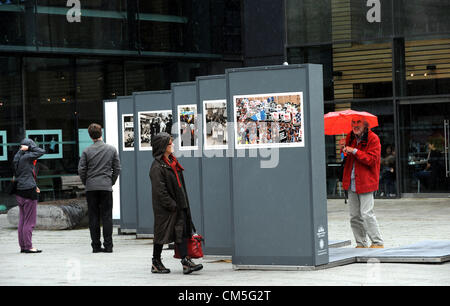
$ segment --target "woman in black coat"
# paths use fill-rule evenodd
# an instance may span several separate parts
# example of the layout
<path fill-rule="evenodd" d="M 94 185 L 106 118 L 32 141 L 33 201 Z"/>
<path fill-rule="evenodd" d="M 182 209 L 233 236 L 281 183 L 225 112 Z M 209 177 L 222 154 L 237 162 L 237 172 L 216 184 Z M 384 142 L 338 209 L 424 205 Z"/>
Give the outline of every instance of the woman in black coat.
<path fill-rule="evenodd" d="M 162 132 L 153 137 L 152 143 L 153 155 L 154 159 L 150 171 L 150 176 L 152 188 L 152 198 L 154 217 L 154 246 L 152 264 L 152 273 L 170 273 L 169 269 L 165 268 L 161 261 L 161 256 L 163 245 L 174 241 L 179 251 L 184 274 L 188 274 L 203 268 L 201 264 L 195 264 L 187 255 L 187 243 L 195 229 L 192 221 L 188 198 L 182 171 L 184 170 L 173 154 L 173 139 L 168 133 Z"/>

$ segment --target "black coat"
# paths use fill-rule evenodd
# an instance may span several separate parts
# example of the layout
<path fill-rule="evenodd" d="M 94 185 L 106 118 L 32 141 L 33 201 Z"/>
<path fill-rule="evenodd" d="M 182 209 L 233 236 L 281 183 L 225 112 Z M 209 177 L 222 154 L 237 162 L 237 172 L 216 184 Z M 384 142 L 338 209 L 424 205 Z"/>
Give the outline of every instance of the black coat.
<path fill-rule="evenodd" d="M 166 133 L 160 133 L 154 137 L 152 144 L 154 160 L 150 169 L 150 177 L 152 189 L 152 198 L 154 217 L 154 244 L 181 243 L 184 237 L 190 237 L 195 229 L 192 220 L 183 174 L 180 170 L 178 174 L 182 187 L 179 187 L 176 176 L 172 168 L 165 163 L 162 158 L 165 151 L 170 140 L 170 135 Z"/>

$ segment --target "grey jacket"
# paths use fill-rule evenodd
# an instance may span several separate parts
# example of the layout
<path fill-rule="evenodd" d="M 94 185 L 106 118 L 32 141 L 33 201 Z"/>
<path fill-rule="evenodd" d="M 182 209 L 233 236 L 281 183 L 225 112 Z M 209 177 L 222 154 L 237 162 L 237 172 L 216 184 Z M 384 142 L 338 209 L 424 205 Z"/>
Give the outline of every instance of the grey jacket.
<path fill-rule="evenodd" d="M 17 190 L 27 190 L 35 188 L 37 186 L 35 181 L 34 174 L 35 167 L 33 161 L 45 154 L 45 150 L 37 146 L 31 139 L 26 138 L 21 141 L 21 145 L 26 145 L 30 148 L 26 151 L 19 150 L 15 155 L 13 160 L 13 164 L 15 173 L 15 179 L 17 182 Z"/>
<path fill-rule="evenodd" d="M 116 149 L 112 146 L 104 143 L 103 141 L 99 140 L 84 150 L 80 159 L 78 167 L 78 172 L 82 182 L 86 187 L 86 191 L 93 191 L 97 190 L 112 191 L 112 187 L 115 183 L 120 173 L 121 168 L 118 154 Z"/>

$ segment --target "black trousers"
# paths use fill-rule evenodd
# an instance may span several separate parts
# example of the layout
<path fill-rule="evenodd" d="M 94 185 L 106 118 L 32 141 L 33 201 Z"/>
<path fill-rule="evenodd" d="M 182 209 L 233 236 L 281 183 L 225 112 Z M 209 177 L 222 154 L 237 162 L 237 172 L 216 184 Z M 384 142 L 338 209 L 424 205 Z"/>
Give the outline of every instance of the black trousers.
<path fill-rule="evenodd" d="M 182 242 L 183 243 L 176 244 L 177 249 L 178 248 L 180 255 L 180 256 L 183 260 L 188 254 L 187 248 L 188 238 L 184 238 Z M 154 244 L 153 249 L 153 258 L 156 259 L 160 260 L 162 258 L 161 257 L 163 246 L 162 244 Z"/>
<path fill-rule="evenodd" d="M 108 249 L 112 249 L 113 245 L 112 236 L 113 229 L 112 214 L 112 191 L 87 191 L 86 195 L 88 206 L 89 226 L 92 244 L 91 245 L 94 250 L 97 250 L 101 248 L 100 233 L 100 221 L 103 226 L 103 231 L 104 247 Z"/>

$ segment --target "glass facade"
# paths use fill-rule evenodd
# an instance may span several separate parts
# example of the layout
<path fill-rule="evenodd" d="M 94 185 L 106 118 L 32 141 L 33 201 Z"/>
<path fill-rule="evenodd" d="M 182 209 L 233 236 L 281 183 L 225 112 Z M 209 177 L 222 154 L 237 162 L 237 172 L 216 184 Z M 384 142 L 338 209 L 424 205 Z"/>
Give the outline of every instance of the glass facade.
<path fill-rule="evenodd" d="M 450 118 L 449 100 L 450 92 L 450 24 L 446 15 L 450 10 L 450 2 L 446 0 L 421 1 L 417 0 L 385 0 L 381 1 L 335 0 L 314 1 L 306 0 L 286 0 L 286 55 L 288 63 L 318 63 L 324 66 L 324 82 L 325 112 L 349 109 L 368 111 L 378 116 L 379 126 L 372 130 L 380 136 L 382 148 L 381 180 L 377 196 L 396 196 L 428 193 L 448 194 L 450 190 L 450 180 L 444 168 L 449 159 L 444 148 L 446 134 L 443 128 Z M 341 159 L 337 144 L 342 135 L 326 136 L 327 160 L 327 190 L 330 197 L 343 195 L 337 173 Z M 430 143 L 434 149 L 430 158 Z"/>
<path fill-rule="evenodd" d="M 246 66 L 281 64 L 284 60 L 290 63 L 314 63 L 324 65 L 324 113 L 350 108 L 370 112 L 378 116 L 380 125 L 373 130 L 380 136 L 383 160 L 390 160 L 388 178 L 382 180 L 377 196 L 428 193 L 448 193 L 450 189 L 446 171 L 442 171 L 442 165 L 448 164 L 448 155 L 440 142 L 445 138 L 444 127 L 450 119 L 450 22 L 446 15 L 450 10 L 450 2 L 446 0 L 385 0 L 381 1 L 341 0 L 281 0 L 277 1 L 247 0 L 111 0 L 70 1 L 62 0 L 0 0 L 0 204 L 14 205 L 12 198 L 2 193 L 12 175 L 10 162 L 20 140 L 26 135 L 34 139 L 47 151 L 48 158 L 39 161 L 39 184 L 46 187 L 41 201 L 76 196 L 63 188 L 64 177 L 76 175 L 78 158 L 86 143 L 86 129 L 91 122 L 103 122 L 103 101 L 139 91 L 169 89 L 172 82 L 194 81 L 197 76 L 224 73 L 225 69 Z M 337 175 L 341 156 L 336 145 L 342 135 L 326 136 L 327 190 L 330 197 L 344 196 Z M 433 160 L 429 156 L 431 143 L 434 147 Z"/>
<path fill-rule="evenodd" d="M 103 100 L 131 94 L 136 91 L 159 90 L 169 89 L 172 82 L 194 81 L 196 76 L 223 73 L 226 67 L 240 67 L 241 37 L 240 1 L 160 0 L 151 1 L 123 0 L 106 1 L 100 0 L 81 1 L 51 0 L 0 0 L 0 204 L 11 206 L 16 205 L 14 199 L 3 192 L 12 176 L 11 160 L 22 138 L 28 136 L 47 152 L 38 162 L 38 184 L 41 190 L 40 201 L 44 201 L 74 197 L 75 192 L 64 187 L 64 177 L 77 175 L 77 167 L 80 154 L 89 142 L 86 138 L 88 125 L 93 122 L 103 123 Z"/>

